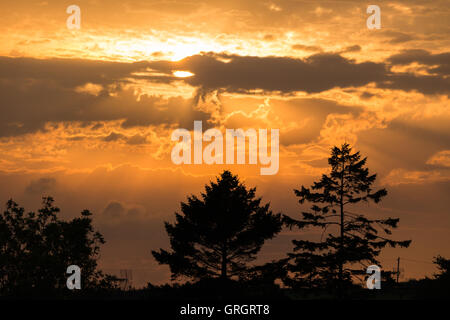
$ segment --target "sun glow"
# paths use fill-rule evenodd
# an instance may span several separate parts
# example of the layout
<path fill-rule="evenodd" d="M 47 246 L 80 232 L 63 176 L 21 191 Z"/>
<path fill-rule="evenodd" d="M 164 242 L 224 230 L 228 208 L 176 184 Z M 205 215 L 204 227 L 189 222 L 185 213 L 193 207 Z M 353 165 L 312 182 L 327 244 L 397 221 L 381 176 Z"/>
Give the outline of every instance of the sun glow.
<path fill-rule="evenodd" d="M 180 78 L 184 78 L 193 76 L 194 74 L 190 72 L 186 71 L 175 71 L 174 70 L 173 75 Z"/>

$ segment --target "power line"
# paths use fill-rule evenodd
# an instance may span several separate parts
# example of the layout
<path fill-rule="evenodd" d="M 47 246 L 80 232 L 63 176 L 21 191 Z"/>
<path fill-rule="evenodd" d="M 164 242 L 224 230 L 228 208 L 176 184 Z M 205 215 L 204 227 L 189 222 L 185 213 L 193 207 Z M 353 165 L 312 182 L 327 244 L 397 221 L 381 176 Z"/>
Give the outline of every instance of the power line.
<path fill-rule="evenodd" d="M 402 257 L 401 259 L 414 262 L 424 263 L 431 264 L 435 264 L 433 263 L 428 261 L 420 260 L 411 259 Z M 399 259 L 397 258 L 384 258 L 380 260 L 396 261 Z"/>
<path fill-rule="evenodd" d="M 404 260 L 415 262 L 422 263 L 430 264 L 434 264 L 434 263 L 427 261 L 417 260 L 405 258 L 401 258 Z"/>

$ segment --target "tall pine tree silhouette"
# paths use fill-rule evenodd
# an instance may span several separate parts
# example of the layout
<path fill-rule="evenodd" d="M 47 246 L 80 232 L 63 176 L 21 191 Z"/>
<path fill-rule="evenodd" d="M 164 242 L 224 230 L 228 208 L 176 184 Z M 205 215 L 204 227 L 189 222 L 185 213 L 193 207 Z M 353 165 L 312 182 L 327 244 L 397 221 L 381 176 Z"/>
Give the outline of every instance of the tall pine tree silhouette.
<path fill-rule="evenodd" d="M 166 222 L 165 227 L 170 239 L 172 251 L 161 250 L 151 252 L 160 264 L 169 264 L 173 279 L 185 276 L 192 279 L 215 278 L 227 279 L 234 278 L 244 278 L 251 270 L 249 263 L 255 259 L 265 241 L 272 238 L 280 231 L 282 226 L 281 215 L 272 213 L 269 208 L 269 204 L 261 205 L 261 198 L 255 198 L 255 188 L 248 189 L 239 181 L 238 177 L 233 175 L 228 171 L 224 171 L 216 181 L 205 186 L 205 193 L 201 193 L 201 199 L 193 195 L 189 197 L 187 203 L 181 203 L 181 213 L 176 213 L 176 222 L 172 224 Z"/>
<path fill-rule="evenodd" d="M 351 285 L 353 275 L 364 274 L 366 265 L 373 264 L 381 265 L 377 259 L 382 249 L 388 246 L 394 247 L 398 246 L 408 247 L 411 241 L 395 241 L 388 238 L 391 233 L 391 229 L 396 228 L 399 218 L 377 219 L 370 219 L 365 214 L 348 211 L 350 207 L 362 202 L 372 202 L 377 203 L 388 194 L 384 188 L 376 191 L 371 189 L 376 179 L 376 174 L 370 175 L 369 170 L 365 167 L 367 158 L 361 158 L 360 152 L 353 153 L 349 144 L 343 144 L 340 148 L 334 147 L 328 162 L 331 167 L 331 174 L 323 174 L 319 182 L 315 182 L 309 189 L 302 186 L 300 190 L 294 190 L 301 204 L 307 202 L 312 204 L 309 212 L 302 212 L 302 219 L 297 220 L 285 215 L 283 220 L 287 226 L 302 228 L 314 227 L 323 229 L 321 241 L 293 240 L 294 252 L 288 255 L 291 259 L 288 265 L 289 277 L 284 280 L 288 285 L 311 288 L 328 288 L 337 293 L 341 298 L 344 294 L 346 286 Z M 362 265 L 363 269 L 351 269 Z M 324 233 L 329 232 L 323 240 Z"/>

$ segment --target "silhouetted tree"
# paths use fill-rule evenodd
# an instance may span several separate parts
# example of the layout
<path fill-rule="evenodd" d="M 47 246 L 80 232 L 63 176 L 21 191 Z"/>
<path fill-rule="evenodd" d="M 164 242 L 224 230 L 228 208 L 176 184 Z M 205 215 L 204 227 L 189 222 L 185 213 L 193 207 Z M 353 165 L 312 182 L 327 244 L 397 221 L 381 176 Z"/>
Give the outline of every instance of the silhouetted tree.
<path fill-rule="evenodd" d="M 269 209 L 269 204 L 261 205 L 261 198 L 255 198 L 255 192 L 256 188 L 248 189 L 240 182 L 237 176 L 233 176 L 229 171 L 224 171 L 216 181 L 205 186 L 205 193 L 201 193 L 201 199 L 193 195 L 189 197 L 187 203 L 181 203 L 181 214 L 176 213 L 176 220 L 175 224 L 165 223 L 165 228 L 170 238 L 171 252 L 162 249 L 158 252 L 152 251 L 153 256 L 161 264 L 169 264 L 173 280 L 183 276 L 194 279 L 211 278 L 229 279 L 233 277 L 245 277 L 251 268 L 248 263 L 254 260 L 265 241 L 272 238 L 280 231 L 282 226 L 281 215 L 272 213 Z"/>
<path fill-rule="evenodd" d="M 437 265 L 439 272 L 439 273 L 434 275 L 435 279 L 445 282 L 450 283 L 450 259 L 446 259 L 439 255 L 433 259 L 433 263 Z"/>
<path fill-rule="evenodd" d="M 82 288 L 85 290 L 91 288 L 109 288 L 114 287 L 115 278 L 97 270 L 97 259 L 101 244 L 105 243 L 101 234 L 93 229 L 92 224 L 91 214 L 88 210 L 84 210 L 79 218 L 75 218 L 69 222 L 58 220 L 57 213 L 61 210 L 53 205 L 54 200 L 50 197 L 44 197 L 43 206 L 37 214 L 33 212 L 25 213 L 25 210 L 12 200 L 8 200 L 6 209 L 0 216 L 0 293 L 7 295 L 12 295 L 34 293 L 50 294 L 55 290 L 66 288 L 67 275 L 66 270 L 69 265 L 78 265 L 81 269 Z"/>
<path fill-rule="evenodd" d="M 438 255 L 431 261 L 438 267 L 438 273 L 434 274 L 432 278 L 427 277 L 427 276 L 421 279 L 410 279 L 406 282 L 403 283 L 404 291 L 402 296 L 411 299 L 419 299 L 424 300 L 433 299 L 437 299 L 441 300 L 450 298 L 450 292 L 449 288 L 450 284 L 450 260 Z"/>
<path fill-rule="evenodd" d="M 365 270 L 368 264 L 380 264 L 377 258 L 382 248 L 388 245 L 392 247 L 398 246 L 407 247 L 411 241 L 396 241 L 388 239 L 386 235 L 391 235 L 391 229 L 398 227 L 399 218 L 377 219 L 370 219 L 363 214 L 349 211 L 349 206 L 362 202 L 373 202 L 378 203 L 388 192 L 384 189 L 373 191 L 372 186 L 376 179 L 376 174 L 370 175 L 368 170 L 365 166 L 367 158 L 361 159 L 360 152 L 352 153 L 349 144 L 343 144 L 340 148 L 334 147 L 328 162 L 331 167 L 331 174 L 323 174 L 319 182 L 315 182 L 310 188 L 301 187 L 301 190 L 294 190 L 301 205 L 305 202 L 312 203 L 311 211 L 302 213 L 302 220 L 296 220 L 284 215 L 283 221 L 290 227 L 296 227 L 300 228 L 315 227 L 323 229 L 321 241 L 294 240 L 294 252 L 290 254 L 291 262 L 287 265 L 291 276 L 285 279 L 285 283 L 292 286 L 309 287 L 316 287 L 337 289 L 338 295 L 342 296 L 344 287 L 352 285 L 352 275 L 365 274 Z M 334 234 L 329 232 L 324 240 L 323 236 L 329 227 L 335 227 Z M 364 269 L 349 269 L 360 263 Z"/>

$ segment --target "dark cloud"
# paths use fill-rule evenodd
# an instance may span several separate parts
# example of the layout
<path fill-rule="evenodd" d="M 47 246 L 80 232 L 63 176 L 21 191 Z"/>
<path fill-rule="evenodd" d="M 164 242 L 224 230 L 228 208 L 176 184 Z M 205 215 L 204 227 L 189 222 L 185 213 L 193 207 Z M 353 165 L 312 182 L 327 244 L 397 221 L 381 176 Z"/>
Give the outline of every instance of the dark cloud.
<path fill-rule="evenodd" d="M 323 53 L 315 54 L 303 59 L 284 57 L 262 57 L 207 53 L 188 57 L 178 62 L 161 61 L 150 64 L 152 68 L 167 75 L 163 80 L 153 77 L 154 81 L 173 81 L 172 72 L 176 70 L 186 70 L 192 72 L 194 76 L 182 79 L 187 83 L 208 92 L 216 90 L 234 93 L 248 93 L 257 92 L 289 94 L 296 92 L 316 93 L 335 88 L 361 87 L 373 82 L 381 88 L 411 91 L 415 90 L 424 94 L 450 94 L 450 78 L 444 76 L 449 68 L 448 53 L 433 55 L 425 51 L 421 51 L 411 57 L 411 53 L 395 55 L 388 59 L 385 63 L 363 62 L 359 63 L 352 59 L 345 58 L 338 53 Z M 389 70 L 389 66 L 397 64 L 405 64 L 405 61 L 422 61 L 430 66 L 430 72 L 441 73 L 436 75 L 419 75 L 411 73 L 396 73 Z M 359 45 L 346 48 L 343 52 L 360 51 Z"/>
<path fill-rule="evenodd" d="M 410 34 L 402 32 L 390 30 L 386 30 L 381 33 L 381 36 L 386 37 L 390 39 L 388 42 L 391 44 L 397 44 L 406 42 L 414 40 L 415 38 Z"/>
<path fill-rule="evenodd" d="M 125 221 L 135 220 L 145 218 L 146 209 L 141 205 L 132 204 L 126 203 L 119 201 L 114 200 L 109 202 L 105 208 L 104 208 L 100 217 L 100 221 L 107 223 L 115 223 Z"/>
<path fill-rule="evenodd" d="M 54 189 L 56 185 L 56 179 L 52 178 L 39 178 L 41 179 L 31 181 L 29 185 L 26 187 L 25 192 L 29 194 L 35 195 L 39 195 L 40 196 L 50 191 L 55 190 Z"/>
<path fill-rule="evenodd" d="M 369 92 L 363 92 L 360 96 L 361 99 L 368 100 L 375 96 L 376 95 Z"/>
<path fill-rule="evenodd" d="M 437 54 L 433 54 L 425 50 L 405 50 L 397 54 L 393 55 L 386 60 L 387 64 L 394 66 L 399 66 L 408 65 L 412 63 L 417 63 L 426 66 L 426 70 L 431 75 L 419 75 L 411 73 L 389 73 L 386 80 L 378 85 L 379 87 L 384 88 L 397 89 L 405 91 L 411 91 L 415 90 L 425 94 L 450 94 L 450 52 L 446 52 Z"/>
<path fill-rule="evenodd" d="M 261 90 L 265 92 L 279 92 L 284 94 L 299 91 L 311 93 L 319 92 L 338 87 L 362 86 L 374 81 L 382 81 L 386 72 L 384 64 L 369 62 L 358 63 L 353 60 L 345 58 L 337 54 L 316 54 L 304 59 L 298 59 L 286 57 L 262 57 L 219 54 L 205 54 L 192 56 L 172 64 L 171 70 L 188 70 L 196 75 L 183 80 L 190 84 L 208 90 L 216 90 L 220 89 L 230 92 L 248 93 L 254 90 Z M 150 64 L 152 68 L 158 69 L 157 65 Z"/>
<path fill-rule="evenodd" d="M 5 80 L 12 81 L 16 80 L 21 81 L 48 81 L 66 88 L 72 88 L 89 83 L 104 85 L 115 83 L 122 80 L 136 71 L 145 70 L 147 62 L 126 63 L 99 61 L 76 59 L 45 59 L 0 57 L 0 79 Z"/>
<path fill-rule="evenodd" d="M 250 94 L 255 92 L 289 94 L 298 92 L 315 93 L 335 88 L 362 87 L 373 82 L 380 88 L 415 91 L 425 94 L 450 94 L 450 53 L 432 54 L 423 50 L 408 50 L 392 56 L 384 62 L 359 62 L 344 57 L 337 53 L 318 53 L 302 59 L 286 57 L 262 57 L 207 53 L 191 56 L 177 62 L 165 61 L 127 63 L 64 59 L 0 58 L 0 113 L 0 136 L 13 136 L 43 130 L 48 122 L 77 122 L 85 125 L 101 121 L 123 120 L 123 128 L 156 125 L 176 125 L 190 129 L 194 120 L 202 120 L 207 126 L 212 114 L 195 109 L 199 100 L 212 91 Z M 156 82 L 172 83 L 182 81 L 197 88 L 198 95 L 189 100 L 179 97 L 165 98 L 158 96 L 141 95 L 139 101 L 132 90 L 124 90 L 122 85 L 133 78 Z M 389 71 L 389 67 L 408 64 L 414 62 L 425 65 L 431 75 L 422 75 Z M 174 70 L 184 70 L 192 72 L 194 76 L 186 78 L 173 77 Z M 127 142 L 133 144 L 145 143 L 144 139 L 136 137 Z M 344 49 L 348 52 L 361 50 L 358 45 Z M 96 92 L 90 92 L 93 85 Z M 110 140 L 118 137 L 110 136 Z"/>
<path fill-rule="evenodd" d="M 141 135 L 137 134 L 133 136 L 132 136 L 127 139 L 127 144 L 132 145 L 139 145 L 148 143 L 147 138 L 148 137 Z"/>
<path fill-rule="evenodd" d="M 433 54 L 425 50 L 415 49 L 413 50 L 405 50 L 398 54 L 391 56 L 388 60 L 388 62 L 394 65 L 406 65 L 410 64 L 414 62 L 425 65 L 429 66 L 428 71 L 431 73 L 442 75 L 450 75 L 450 52 L 439 53 L 437 54 Z"/>
<path fill-rule="evenodd" d="M 296 45 L 292 45 L 292 49 L 297 50 L 309 51 L 316 52 L 321 52 L 322 50 L 322 48 L 318 46 L 311 46 L 299 44 L 294 44 Z"/>
<path fill-rule="evenodd" d="M 430 95 L 435 94 L 450 94 L 450 78 L 446 77 L 438 76 L 420 75 L 420 76 L 410 73 L 402 73 L 400 74 L 391 74 L 387 76 L 387 80 L 383 82 L 377 84 L 378 87 L 383 88 L 393 89 L 405 91 L 417 91 L 421 93 Z"/>
<path fill-rule="evenodd" d="M 194 120 L 208 120 L 211 116 L 205 112 L 196 110 L 196 99 L 185 99 L 178 97 L 165 99 L 164 97 L 141 95 L 139 102 L 133 90 L 123 90 L 121 84 L 128 78 L 133 78 L 133 72 L 146 70 L 147 63 L 114 63 L 65 59 L 55 59 L 43 60 L 27 58 L 0 58 L 0 111 L 2 115 L 0 119 L 0 136 L 14 136 L 44 130 L 46 122 L 77 122 L 87 125 L 93 122 L 102 121 L 123 120 L 123 127 L 158 125 L 169 125 L 173 124 L 190 128 Z M 76 89 L 86 85 L 91 84 L 102 86 L 103 90 L 97 95 Z M 139 138 L 134 138 L 130 143 L 137 144 Z M 106 139 L 110 140 L 118 137 L 112 136 Z M 160 62 L 159 66 L 165 65 Z"/>
<path fill-rule="evenodd" d="M 110 217 L 114 218 L 118 218 L 125 214 L 126 210 L 122 203 L 116 201 L 112 201 L 107 205 L 103 211 L 103 214 Z"/>
<path fill-rule="evenodd" d="M 357 52 L 361 51 L 362 47 L 358 45 L 355 45 L 347 47 L 340 53 L 356 52 Z"/>
<path fill-rule="evenodd" d="M 122 134 L 114 132 L 111 132 L 109 135 L 103 138 L 103 141 L 109 142 L 113 141 L 117 141 L 125 138 L 126 137 Z"/>
<path fill-rule="evenodd" d="M 105 136 L 107 137 L 102 138 L 103 141 L 108 142 L 123 141 L 130 145 L 137 145 L 146 144 L 148 143 L 147 138 L 148 137 L 138 134 L 129 137 L 123 134 L 112 131 L 109 135 Z"/>

